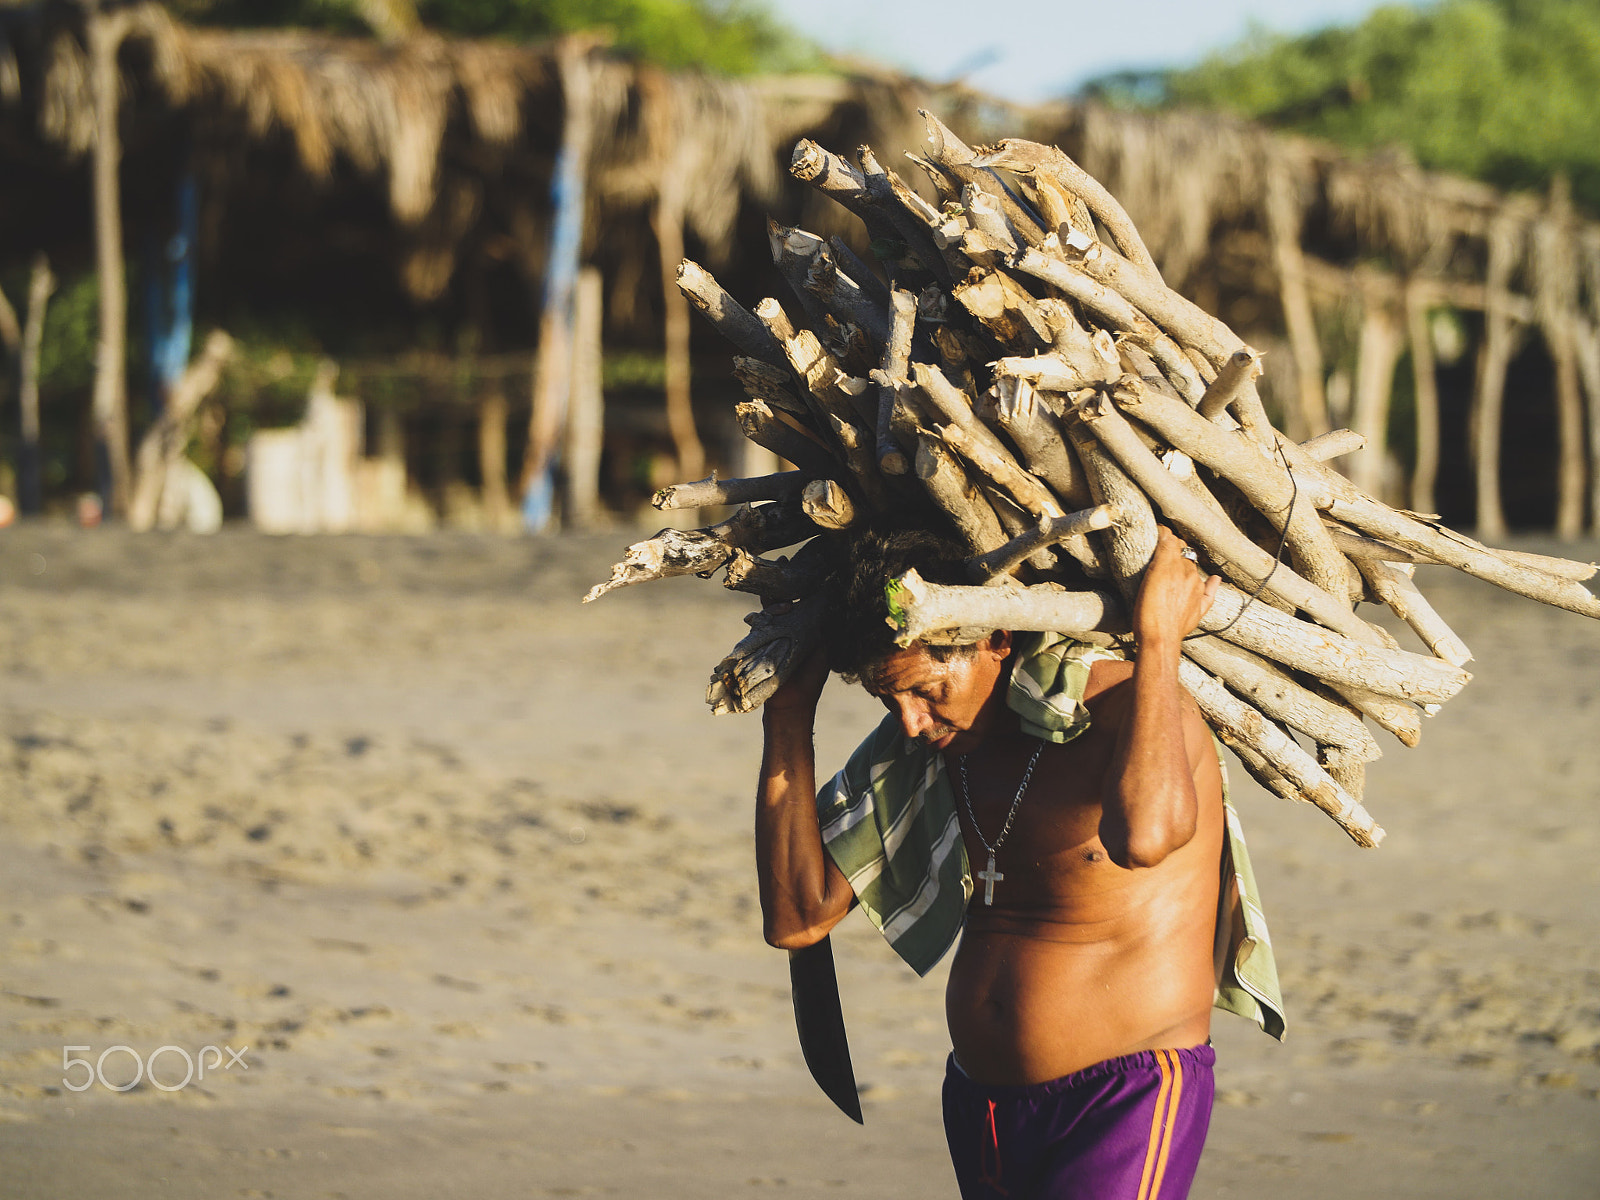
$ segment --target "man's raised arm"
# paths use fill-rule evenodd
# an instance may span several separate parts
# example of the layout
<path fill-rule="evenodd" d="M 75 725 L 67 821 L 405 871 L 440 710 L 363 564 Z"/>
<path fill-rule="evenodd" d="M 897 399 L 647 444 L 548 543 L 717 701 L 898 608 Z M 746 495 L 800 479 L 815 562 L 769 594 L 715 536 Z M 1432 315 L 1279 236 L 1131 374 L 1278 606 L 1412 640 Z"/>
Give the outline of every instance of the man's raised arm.
<path fill-rule="evenodd" d="M 758 880 L 767 943 L 785 949 L 799 949 L 819 942 L 849 910 L 855 899 L 849 883 L 824 849 L 817 818 L 813 736 L 816 707 L 829 672 L 823 654 L 815 651 L 766 703 L 763 710 L 764 748 L 756 808 L 756 840 Z"/>
<path fill-rule="evenodd" d="M 1156 549 L 1142 580 L 1132 619 L 1139 647 L 1131 680 L 1132 702 L 1118 732 L 1117 748 L 1102 800 L 1101 839 L 1112 861 L 1126 868 L 1154 867 L 1193 838 L 1199 820 L 1195 776 L 1208 751 L 1205 724 L 1180 685 L 1178 668 L 1184 637 L 1198 626 L 1220 585 L 1220 578 L 1203 576 L 1183 554 L 1183 543 L 1162 526 Z"/>

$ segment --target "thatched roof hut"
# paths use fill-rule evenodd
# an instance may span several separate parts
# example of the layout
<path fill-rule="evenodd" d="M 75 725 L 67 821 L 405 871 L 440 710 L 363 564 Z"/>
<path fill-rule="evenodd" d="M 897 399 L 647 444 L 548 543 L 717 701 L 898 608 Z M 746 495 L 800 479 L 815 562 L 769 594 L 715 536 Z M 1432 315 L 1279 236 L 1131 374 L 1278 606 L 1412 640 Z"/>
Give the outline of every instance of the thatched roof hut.
<path fill-rule="evenodd" d="M 674 320 L 670 267 L 686 230 L 689 254 L 710 258 L 737 292 L 754 296 L 777 290 L 756 222 L 767 209 L 825 235 L 847 229 L 840 216 L 787 186 L 781 167 L 798 135 L 847 146 L 871 141 L 885 159 L 921 141 L 918 107 L 931 106 L 973 143 L 1003 131 L 1061 144 L 1123 199 L 1169 279 L 1269 348 L 1269 380 L 1287 422 L 1311 434 L 1334 420 L 1352 423 L 1377 447 L 1399 443 L 1401 482 L 1386 477 L 1382 449 L 1368 453 L 1364 481 L 1374 488 L 1408 487 L 1413 508 L 1431 509 L 1441 469 L 1453 504 L 1475 501 L 1480 527 L 1493 535 L 1507 520 L 1499 491 L 1502 424 L 1514 451 L 1541 419 L 1554 433 L 1555 524 L 1576 534 L 1600 495 L 1600 226 L 1576 215 L 1559 185 L 1543 200 L 1421 171 L 1401 156 L 1358 157 L 1207 113 L 1132 114 L 1075 102 L 1021 110 L 966 91 L 887 76 L 718 79 L 624 61 L 591 44 L 520 45 L 419 35 L 389 44 L 294 31 L 242 32 L 185 28 L 149 2 L 118 9 L 124 219 L 130 229 L 167 220 L 173 178 L 188 169 L 201 181 L 202 292 L 222 319 L 270 297 L 314 313 L 370 313 L 363 335 L 340 349 L 391 355 L 398 347 L 374 330 L 387 325 L 447 356 L 524 355 L 536 344 L 558 155 L 573 139 L 569 97 L 580 97 L 585 147 L 582 257 L 604 273 L 609 344 L 657 345 Z M 0 10 L 0 265 L 44 246 L 63 258 L 82 254 L 90 221 L 82 165 L 96 138 L 93 69 L 82 8 L 52 3 Z M 1477 346 L 1475 366 L 1434 361 L 1451 327 Z M 1506 378 L 1548 374 L 1555 405 Z M 1464 391 L 1478 435 L 1461 456 L 1450 452 L 1465 436 Z M 1410 359 L 1397 391 L 1411 413 L 1391 412 L 1397 366 Z M 563 56 L 582 65 L 583 89 L 564 76 Z"/>

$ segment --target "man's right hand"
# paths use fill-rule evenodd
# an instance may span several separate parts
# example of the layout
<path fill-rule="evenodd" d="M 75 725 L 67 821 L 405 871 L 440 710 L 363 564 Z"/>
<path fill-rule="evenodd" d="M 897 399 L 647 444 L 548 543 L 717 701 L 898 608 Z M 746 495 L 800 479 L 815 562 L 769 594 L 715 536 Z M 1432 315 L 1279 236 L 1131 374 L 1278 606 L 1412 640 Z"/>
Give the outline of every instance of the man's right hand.
<path fill-rule="evenodd" d="M 820 648 L 814 648 L 765 703 L 765 711 L 778 715 L 814 715 L 829 674 L 826 656 Z"/>

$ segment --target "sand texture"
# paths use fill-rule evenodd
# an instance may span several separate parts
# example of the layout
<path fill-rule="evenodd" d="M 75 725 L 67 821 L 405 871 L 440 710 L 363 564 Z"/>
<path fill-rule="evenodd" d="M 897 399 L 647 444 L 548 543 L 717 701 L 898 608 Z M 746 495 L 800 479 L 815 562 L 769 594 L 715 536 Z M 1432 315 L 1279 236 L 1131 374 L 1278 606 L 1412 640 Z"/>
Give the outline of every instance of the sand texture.
<path fill-rule="evenodd" d="M 693 578 L 651 584 L 578 605 L 631 535 L 525 541 L 467 537 L 270 539 L 233 529 L 208 539 L 33 526 L 0 531 L 0 1197 L 418 1197 L 845 1195 L 954 1197 L 937 1108 L 943 1061 L 942 972 L 918 981 L 855 916 L 834 937 L 867 1126 L 839 1117 L 807 1077 L 793 1033 L 784 956 L 762 945 L 751 861 L 751 797 L 759 750 L 756 718 L 713 718 L 700 699 L 711 667 L 740 636 L 747 599 Z M 1219 1102 L 1194 1195 L 1301 1200 L 1352 1196 L 1582 1198 L 1600 1194 L 1600 625 L 1438 569 L 1423 569 L 1418 581 L 1477 654 L 1473 681 L 1407 752 L 1385 734 L 1367 803 L 1390 834 L 1381 851 L 1359 851 L 1320 813 L 1268 797 L 1233 772 L 1289 1004 L 1290 1039 L 1280 1047 L 1237 1018 L 1217 1016 Z M 175 1090 L 63 1087 L 62 1046 L 91 1059 L 119 1044 L 146 1058 L 160 1046 L 248 1048 L 240 1062 Z M 825 696 L 818 755 L 835 764 L 882 710 L 836 681 Z M 132 1056 L 118 1051 L 102 1065 L 109 1083 L 127 1080 Z M 182 1078 L 181 1056 L 167 1051 L 157 1081 Z"/>

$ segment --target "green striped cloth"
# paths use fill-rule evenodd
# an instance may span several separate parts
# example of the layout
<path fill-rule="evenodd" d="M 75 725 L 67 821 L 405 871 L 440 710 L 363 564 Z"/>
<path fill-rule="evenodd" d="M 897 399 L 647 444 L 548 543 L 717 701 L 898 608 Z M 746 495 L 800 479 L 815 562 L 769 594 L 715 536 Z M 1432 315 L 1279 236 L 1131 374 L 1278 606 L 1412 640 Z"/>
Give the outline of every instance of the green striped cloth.
<path fill-rule="evenodd" d="M 906 963 L 923 976 L 943 957 L 960 933 L 973 884 L 957 817 L 954 794 L 941 753 L 905 735 L 891 714 L 859 745 L 846 764 L 817 795 L 819 822 L 828 852 L 850 882 L 862 909 Z M 1223 846 L 1216 944 L 1217 989 L 1214 1006 L 1252 1019 L 1276 1039 L 1284 1036 L 1283 1006 L 1270 941 L 1238 818 L 1229 798 L 1224 767 L 1223 786 L 1227 833 Z M 1019 634 L 1007 702 L 1029 735 L 1058 743 L 1068 742 L 1089 728 L 1089 714 L 1081 700 L 1093 662 L 1121 655 L 1057 633 Z"/>

